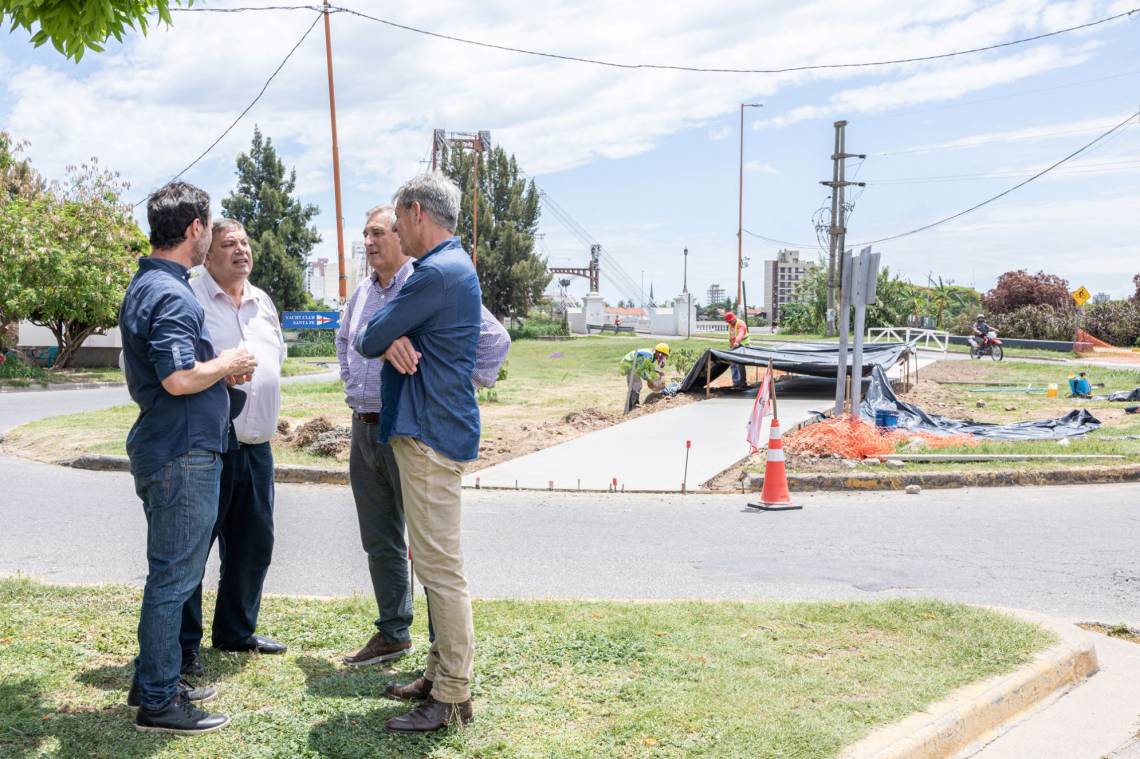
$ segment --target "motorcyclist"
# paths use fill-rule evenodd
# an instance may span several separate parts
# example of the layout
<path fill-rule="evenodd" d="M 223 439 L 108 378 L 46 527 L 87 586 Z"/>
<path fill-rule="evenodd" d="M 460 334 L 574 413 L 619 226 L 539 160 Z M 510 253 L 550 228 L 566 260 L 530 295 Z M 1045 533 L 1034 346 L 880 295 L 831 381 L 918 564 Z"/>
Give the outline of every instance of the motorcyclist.
<path fill-rule="evenodd" d="M 973 334 L 979 338 L 979 346 L 984 347 L 989 341 L 989 334 L 993 328 L 986 322 L 984 314 L 978 314 L 975 322 L 973 326 Z"/>

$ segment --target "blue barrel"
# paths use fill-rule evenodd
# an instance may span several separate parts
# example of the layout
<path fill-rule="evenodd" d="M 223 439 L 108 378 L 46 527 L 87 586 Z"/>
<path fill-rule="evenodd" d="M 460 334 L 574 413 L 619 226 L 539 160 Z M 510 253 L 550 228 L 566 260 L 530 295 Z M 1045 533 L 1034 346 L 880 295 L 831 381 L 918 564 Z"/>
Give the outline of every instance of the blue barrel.
<path fill-rule="evenodd" d="M 898 418 L 898 412 L 885 409 L 876 409 L 875 414 L 875 421 L 876 427 L 886 429 L 892 429 L 897 428 Z"/>

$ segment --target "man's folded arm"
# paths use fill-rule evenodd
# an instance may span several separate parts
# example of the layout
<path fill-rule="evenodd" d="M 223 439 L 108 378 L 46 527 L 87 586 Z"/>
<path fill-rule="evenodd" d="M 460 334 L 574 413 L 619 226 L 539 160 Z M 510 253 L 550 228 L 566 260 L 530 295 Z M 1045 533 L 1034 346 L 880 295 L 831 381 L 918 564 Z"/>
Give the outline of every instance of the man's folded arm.
<path fill-rule="evenodd" d="M 429 320 L 438 310 L 443 290 L 442 275 L 437 271 L 429 268 L 417 271 L 409 277 L 396 297 L 377 312 L 357 337 L 355 347 L 359 354 L 369 358 L 381 357 L 398 337 L 409 335 Z"/>

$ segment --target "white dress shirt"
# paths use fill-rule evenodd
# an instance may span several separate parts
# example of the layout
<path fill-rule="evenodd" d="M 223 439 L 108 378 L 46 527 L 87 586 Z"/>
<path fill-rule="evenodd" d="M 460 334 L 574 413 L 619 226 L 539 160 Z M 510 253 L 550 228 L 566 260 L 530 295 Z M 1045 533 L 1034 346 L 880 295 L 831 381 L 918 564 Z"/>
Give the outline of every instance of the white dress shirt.
<path fill-rule="evenodd" d="M 281 367 L 287 353 L 276 310 L 267 293 L 246 281 L 239 308 L 206 270 L 190 282 L 193 291 L 204 309 L 207 329 L 216 350 L 244 347 L 254 354 L 258 363 L 251 382 L 235 387 L 247 393 L 247 400 L 242 412 L 234 421 L 236 434 L 240 443 L 257 444 L 270 440 L 275 433 L 281 404 L 280 387 Z"/>

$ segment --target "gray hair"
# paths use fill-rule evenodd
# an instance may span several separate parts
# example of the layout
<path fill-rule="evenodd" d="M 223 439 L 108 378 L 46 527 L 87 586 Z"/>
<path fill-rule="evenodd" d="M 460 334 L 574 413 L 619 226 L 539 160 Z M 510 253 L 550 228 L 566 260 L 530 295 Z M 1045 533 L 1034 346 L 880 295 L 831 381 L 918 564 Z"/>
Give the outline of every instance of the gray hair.
<path fill-rule="evenodd" d="M 213 236 L 235 228 L 245 233 L 246 229 L 241 222 L 234 219 L 226 218 L 219 218 L 214 220 L 211 226 L 211 232 Z"/>
<path fill-rule="evenodd" d="M 395 207 L 391 204 L 386 203 L 375 206 L 368 210 L 366 214 L 366 223 L 372 219 L 375 215 L 384 215 L 387 219 L 388 227 L 391 228 L 395 222 L 396 218 L 396 214 Z"/>
<path fill-rule="evenodd" d="M 457 184 L 440 172 L 419 175 L 410 180 L 401 187 L 394 196 L 394 203 L 397 208 L 407 208 L 414 202 L 418 203 L 422 209 L 433 222 L 450 232 L 454 232 L 457 226 L 460 207 L 461 193 Z"/>

